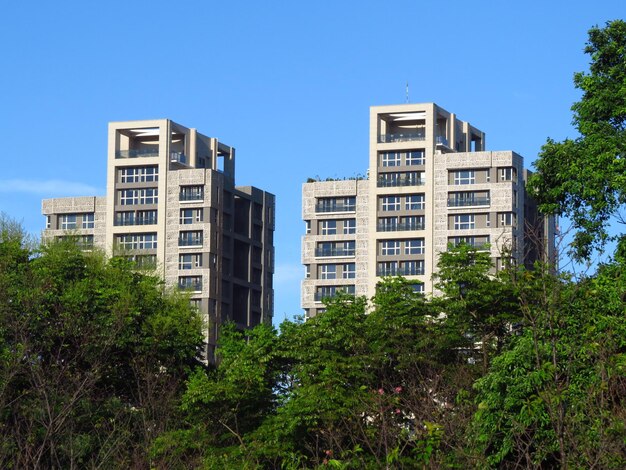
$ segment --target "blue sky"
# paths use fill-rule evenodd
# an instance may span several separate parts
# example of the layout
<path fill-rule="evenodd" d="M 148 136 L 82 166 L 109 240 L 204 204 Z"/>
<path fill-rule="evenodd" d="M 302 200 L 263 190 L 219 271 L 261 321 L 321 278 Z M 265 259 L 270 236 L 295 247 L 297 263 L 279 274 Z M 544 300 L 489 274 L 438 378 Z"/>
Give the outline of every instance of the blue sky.
<path fill-rule="evenodd" d="M 0 49 L 3 65 L 0 75 L 0 135 L 3 145 L 0 179 L 0 210 L 20 221 L 31 233 L 39 233 L 44 221 L 40 213 L 41 198 L 105 193 L 107 122 L 167 117 L 237 148 L 237 184 L 258 186 L 277 195 L 275 321 L 299 314 L 301 233 L 301 184 L 309 177 L 339 177 L 363 174 L 367 170 L 369 106 L 405 102 L 405 86 L 408 81 L 410 102 L 435 102 L 486 132 L 488 150 L 514 150 L 523 155 L 529 167 L 547 136 L 559 140 L 572 135 L 570 105 L 580 96 L 571 83 L 574 71 L 586 70 L 589 60 L 582 52 L 590 26 L 625 16 L 624 0 L 570 1 L 393 1 L 244 2 L 181 1 L 33 2 L 5 2 L 0 17 Z"/>

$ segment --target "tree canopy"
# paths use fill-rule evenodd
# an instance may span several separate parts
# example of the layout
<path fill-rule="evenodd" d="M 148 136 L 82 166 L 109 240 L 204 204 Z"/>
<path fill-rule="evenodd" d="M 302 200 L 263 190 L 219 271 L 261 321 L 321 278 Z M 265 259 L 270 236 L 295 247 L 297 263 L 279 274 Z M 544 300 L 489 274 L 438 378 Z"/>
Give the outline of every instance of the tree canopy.
<path fill-rule="evenodd" d="M 602 248 L 608 240 L 616 236 L 609 231 L 611 221 L 626 222 L 623 211 L 626 204 L 626 21 L 615 20 L 607 23 L 604 28 L 594 27 L 589 32 L 589 40 L 584 50 L 591 58 L 589 73 L 579 72 L 574 75 L 574 86 L 582 91 L 582 98 L 572 106 L 574 125 L 580 135 L 576 138 L 557 142 L 551 139 L 545 144 L 535 164 L 537 172 L 530 180 L 530 187 L 544 212 L 568 216 L 577 230 L 574 241 L 575 254 L 580 257 L 589 257 L 594 249 Z"/>

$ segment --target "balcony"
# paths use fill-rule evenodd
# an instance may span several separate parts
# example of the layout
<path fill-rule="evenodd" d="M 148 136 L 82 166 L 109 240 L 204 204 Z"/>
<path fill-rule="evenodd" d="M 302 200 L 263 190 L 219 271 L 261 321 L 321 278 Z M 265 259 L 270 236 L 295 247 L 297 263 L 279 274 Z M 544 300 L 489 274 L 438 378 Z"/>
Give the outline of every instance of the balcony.
<path fill-rule="evenodd" d="M 180 247 L 193 246 L 202 246 L 202 238 L 200 237 L 191 237 L 189 238 L 179 238 L 178 242 L 178 246 Z"/>
<path fill-rule="evenodd" d="M 437 136 L 436 139 L 436 144 L 446 146 L 444 147 L 449 147 L 449 143 L 447 138 L 443 136 Z"/>
<path fill-rule="evenodd" d="M 424 275 L 425 271 L 424 268 L 400 267 L 396 269 L 377 269 L 376 276 L 407 276 Z"/>
<path fill-rule="evenodd" d="M 187 159 L 186 155 L 180 152 L 171 152 L 170 155 L 170 162 L 175 163 L 187 164 Z"/>
<path fill-rule="evenodd" d="M 490 206 L 490 197 L 481 197 L 483 198 L 461 199 L 449 199 L 447 203 L 447 207 L 457 207 L 478 206 Z"/>
<path fill-rule="evenodd" d="M 159 157 L 159 152 L 158 147 L 153 149 L 140 149 L 118 150 L 115 153 L 115 159 L 130 158 L 136 158 Z"/>
<path fill-rule="evenodd" d="M 189 291 L 197 292 L 201 292 L 202 290 L 202 282 L 200 281 L 196 281 L 192 282 L 180 282 L 179 285 L 179 289 Z"/>
<path fill-rule="evenodd" d="M 425 185 L 425 180 L 421 179 L 411 178 L 400 178 L 387 180 L 380 178 L 377 183 L 377 187 L 397 187 L 416 186 L 420 186 Z"/>
<path fill-rule="evenodd" d="M 157 224 L 157 217 L 148 217 L 144 218 L 127 219 L 117 218 L 114 223 L 115 226 L 128 226 L 149 225 L 153 225 Z"/>
<path fill-rule="evenodd" d="M 325 248 L 316 248 L 315 253 L 315 257 L 338 257 L 355 256 L 355 248 L 335 248 L 331 249 Z"/>
<path fill-rule="evenodd" d="M 348 286 L 347 289 L 339 289 L 335 291 L 331 292 L 316 292 L 314 295 L 314 301 L 319 302 L 323 301 L 325 299 L 329 299 L 342 294 L 354 295 L 355 294 L 354 290 L 354 286 Z"/>
<path fill-rule="evenodd" d="M 198 193 L 185 193 L 181 192 L 180 194 L 179 192 L 179 201 L 203 201 L 204 199 L 204 195 L 202 192 Z"/>
<path fill-rule="evenodd" d="M 425 223 L 413 223 L 409 224 L 405 223 L 391 224 L 380 224 L 380 222 L 377 226 L 377 232 L 387 232 L 404 231 L 425 230 Z"/>
<path fill-rule="evenodd" d="M 409 141 L 421 141 L 425 140 L 425 130 L 414 132 L 409 132 L 386 134 L 382 134 L 378 136 L 378 143 L 406 142 Z"/>
<path fill-rule="evenodd" d="M 353 212 L 357 209 L 355 204 L 348 204 L 337 203 L 333 204 L 315 204 L 315 213 L 334 212 Z"/>

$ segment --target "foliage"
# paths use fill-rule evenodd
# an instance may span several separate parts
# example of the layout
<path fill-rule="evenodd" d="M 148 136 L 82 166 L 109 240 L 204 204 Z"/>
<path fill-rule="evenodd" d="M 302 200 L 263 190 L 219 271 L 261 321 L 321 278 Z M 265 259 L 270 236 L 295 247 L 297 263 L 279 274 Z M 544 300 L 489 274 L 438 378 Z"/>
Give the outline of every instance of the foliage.
<path fill-rule="evenodd" d="M 486 457 L 490 465 L 525 468 L 535 466 L 622 468 L 626 465 L 623 394 L 626 386 L 626 370 L 622 367 L 626 342 L 626 310 L 621 298 L 625 290 L 624 265 L 604 265 L 595 278 L 577 284 L 540 271 L 524 273 L 517 278 L 520 295 L 520 303 L 528 326 L 493 363 L 490 372 L 476 383 L 479 405 L 474 421 L 475 449 Z"/>
<path fill-rule="evenodd" d="M 507 278 L 511 271 L 504 271 L 495 276 L 491 274 L 493 269 L 490 253 L 486 251 L 480 251 L 466 243 L 460 245 L 440 254 L 435 286 L 442 292 L 442 296 L 434 301 L 446 318 L 442 326 L 451 334 L 456 335 L 455 346 L 465 351 L 468 359 L 482 362 L 483 372 L 488 369 L 490 356 L 499 352 L 512 327 L 520 323 L 521 315 L 512 286 Z M 479 344 L 481 358 L 475 357 Z"/>
<path fill-rule="evenodd" d="M 186 299 L 164 293 L 160 279 L 135 272 L 130 264 L 120 259 L 107 260 L 98 253 L 84 253 L 77 246 L 67 242 L 43 246 L 37 253 L 27 246 L 21 233 L 5 221 L 0 226 L 0 460 L 2 467 L 30 468 L 119 467 L 144 466 L 147 462 L 146 448 L 155 437 L 173 424 L 184 379 L 195 364 L 201 338 L 199 317 L 190 309 Z"/>
<path fill-rule="evenodd" d="M 607 228 L 614 215 L 620 223 L 625 221 L 620 213 L 626 202 L 626 21 L 615 20 L 607 23 L 604 28 L 594 27 L 589 32 L 589 40 L 584 52 L 591 56 L 590 73 L 579 72 L 574 75 L 574 85 L 583 92 L 581 100 L 572 106 L 574 124 L 580 134 L 579 138 L 556 142 L 549 138 L 536 162 L 537 173 L 530 179 L 530 185 L 544 212 L 562 214 L 571 218 L 578 232 L 575 236 L 574 247 L 578 256 L 589 257 L 594 248 L 601 248 L 611 237 Z"/>

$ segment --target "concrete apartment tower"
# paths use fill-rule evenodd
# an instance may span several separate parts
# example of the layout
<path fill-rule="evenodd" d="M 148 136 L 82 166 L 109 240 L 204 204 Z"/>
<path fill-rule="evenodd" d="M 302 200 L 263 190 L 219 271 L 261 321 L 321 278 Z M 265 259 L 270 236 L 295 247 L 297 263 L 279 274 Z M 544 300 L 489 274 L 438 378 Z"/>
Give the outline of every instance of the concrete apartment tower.
<path fill-rule="evenodd" d="M 438 254 L 463 241 L 490 251 L 496 269 L 501 268 L 506 257 L 518 263 L 532 264 L 537 259 L 553 260 L 555 220 L 540 217 L 533 201 L 525 192 L 525 182 L 528 172 L 524 170 L 522 157 L 511 151 L 485 151 L 485 133 L 433 103 L 371 107 L 370 116 L 370 153 L 368 178 L 360 180 L 318 181 L 303 184 L 303 216 L 307 231 L 303 238 L 302 259 L 306 272 L 302 287 L 302 306 L 309 318 L 324 310 L 322 300 L 341 291 L 371 297 L 381 276 L 401 275 L 413 282 L 417 291 L 433 293 L 432 277 L 438 262 Z"/>
<path fill-rule="evenodd" d="M 253 187 L 235 187 L 235 149 L 204 135 L 166 119 L 109 123 L 106 197 L 80 197 L 49 199 L 42 202 L 42 211 L 46 218 L 45 238 L 69 236 L 76 237 L 86 246 L 95 246 L 103 249 L 110 255 L 121 255 L 134 259 L 138 265 L 155 267 L 168 284 L 190 292 L 192 302 L 203 314 L 206 320 L 207 357 L 212 360 L 220 323 L 230 320 L 244 328 L 271 321 L 273 309 L 273 285 L 274 257 L 273 240 L 275 199 L 272 194 Z"/>

